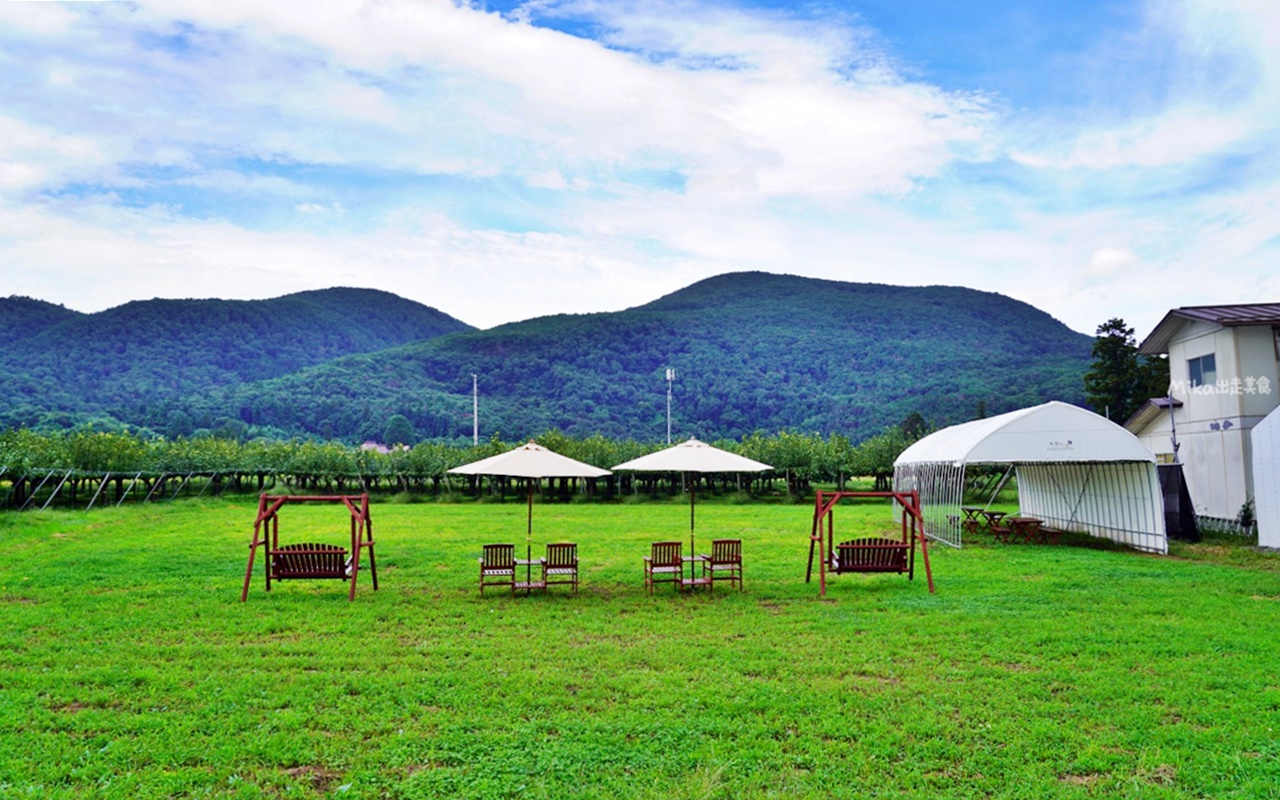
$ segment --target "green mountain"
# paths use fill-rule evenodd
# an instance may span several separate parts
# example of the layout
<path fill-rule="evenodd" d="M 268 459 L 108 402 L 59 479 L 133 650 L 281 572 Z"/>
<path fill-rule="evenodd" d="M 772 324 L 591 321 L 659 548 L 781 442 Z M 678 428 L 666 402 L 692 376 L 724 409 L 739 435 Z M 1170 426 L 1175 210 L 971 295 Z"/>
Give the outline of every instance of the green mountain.
<path fill-rule="evenodd" d="M 7 378 L 0 384 L 0 426 L 35 425 L 42 421 L 65 425 L 93 418 L 108 418 L 165 431 L 179 417 L 175 432 L 210 420 L 193 419 L 186 409 L 192 401 L 227 387 L 289 374 L 333 359 L 470 329 L 466 324 L 436 310 L 386 292 L 362 289 L 339 288 L 304 292 L 262 301 L 196 300 L 154 300 L 133 302 L 95 314 L 83 314 L 25 297 L 0 298 L 0 331 L 6 343 L 0 361 Z"/>
<path fill-rule="evenodd" d="M 78 312 L 67 309 L 62 306 L 22 296 L 13 296 L 6 298 L 0 298 L 0 341 L 4 342 L 6 348 L 11 348 L 19 342 L 30 338 L 58 324 L 84 316 Z"/>
<path fill-rule="evenodd" d="M 343 438 L 377 438 L 392 414 L 406 415 L 421 438 L 471 436 L 471 374 L 479 376 L 481 433 L 511 440 L 555 428 L 570 434 L 661 440 L 666 434 L 666 368 L 674 369 L 672 416 L 674 435 L 736 438 L 754 431 L 794 430 L 844 434 L 857 441 L 918 412 L 936 426 L 973 418 L 981 402 L 991 414 L 1055 399 L 1082 403 L 1082 376 L 1090 360 L 1091 337 L 1075 332 L 1034 307 L 997 294 L 952 287 L 905 287 L 837 282 L 759 273 L 736 273 L 706 280 L 653 302 L 620 312 L 545 317 L 484 330 L 456 333 L 379 352 L 339 359 L 289 375 L 187 400 L 203 417 L 231 415 L 254 427 Z"/>

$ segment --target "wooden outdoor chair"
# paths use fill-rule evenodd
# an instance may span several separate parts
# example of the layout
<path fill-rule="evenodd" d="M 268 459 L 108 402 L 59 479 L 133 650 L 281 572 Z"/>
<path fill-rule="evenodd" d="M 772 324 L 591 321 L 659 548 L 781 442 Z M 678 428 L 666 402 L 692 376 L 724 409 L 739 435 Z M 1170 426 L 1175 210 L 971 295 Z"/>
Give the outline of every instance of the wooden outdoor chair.
<path fill-rule="evenodd" d="M 650 594 L 653 594 L 653 584 L 659 582 L 673 582 L 678 589 L 684 583 L 684 563 L 682 555 L 682 542 L 676 541 L 652 542 L 650 555 L 644 557 L 644 568 L 645 584 Z"/>
<path fill-rule="evenodd" d="M 715 581 L 720 580 L 736 583 L 741 591 L 743 587 L 743 570 L 740 539 L 717 539 L 712 542 L 711 554 L 703 559 L 703 576 L 709 578 L 713 589 Z"/>
<path fill-rule="evenodd" d="M 483 555 L 479 558 L 480 574 L 480 591 L 482 595 L 485 585 L 497 585 L 508 586 L 513 594 L 515 590 L 515 549 L 513 544 L 489 544 L 483 546 Z"/>
<path fill-rule="evenodd" d="M 576 551 L 576 543 L 551 543 L 546 546 L 546 554 L 543 560 L 543 582 L 548 586 L 553 584 L 572 585 L 574 593 L 578 592 L 579 580 L 578 561 Z"/>

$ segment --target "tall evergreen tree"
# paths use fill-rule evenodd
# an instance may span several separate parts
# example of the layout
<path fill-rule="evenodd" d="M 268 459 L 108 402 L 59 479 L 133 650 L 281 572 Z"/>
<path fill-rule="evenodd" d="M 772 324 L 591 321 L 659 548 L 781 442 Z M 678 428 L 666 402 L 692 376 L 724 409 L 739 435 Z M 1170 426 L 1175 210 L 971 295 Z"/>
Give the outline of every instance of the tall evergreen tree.
<path fill-rule="evenodd" d="M 1127 326 L 1122 318 L 1114 318 L 1097 327 L 1097 336 L 1092 348 L 1093 361 L 1083 380 L 1086 400 L 1094 411 L 1122 423 L 1135 413 L 1149 398 L 1166 394 L 1168 385 L 1168 368 L 1164 359 L 1140 356 L 1133 328 Z"/>

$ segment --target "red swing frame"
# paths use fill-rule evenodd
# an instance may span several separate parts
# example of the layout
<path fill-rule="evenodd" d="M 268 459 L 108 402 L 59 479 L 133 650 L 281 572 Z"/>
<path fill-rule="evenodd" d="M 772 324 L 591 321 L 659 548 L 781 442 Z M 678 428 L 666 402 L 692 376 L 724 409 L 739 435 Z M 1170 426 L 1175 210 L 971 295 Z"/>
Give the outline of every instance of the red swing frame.
<path fill-rule="evenodd" d="M 360 495 L 274 496 L 263 493 L 260 498 L 242 591 L 241 603 L 247 600 L 256 554 L 259 548 L 265 548 L 264 567 L 266 590 L 270 591 L 272 581 L 303 578 L 349 580 L 348 600 L 353 602 L 361 565 L 361 552 L 368 549 L 368 563 L 374 590 L 378 589 L 373 537 L 368 493 Z M 279 545 L 279 511 L 286 503 L 343 503 L 350 512 L 350 549 L 321 544 Z"/>
<path fill-rule="evenodd" d="M 810 547 L 806 583 L 811 581 L 815 548 L 819 557 L 820 597 L 826 597 L 826 572 L 888 572 L 907 573 L 911 581 L 914 577 L 915 544 L 919 541 L 930 593 L 936 593 L 931 571 L 918 492 L 835 491 L 830 493 L 819 489 L 815 496 L 815 508 L 810 537 Z M 882 539 L 869 540 L 868 545 L 840 548 L 846 551 L 861 556 L 850 564 L 848 559 L 837 568 L 831 560 L 837 549 L 834 540 L 834 509 L 843 498 L 890 498 L 901 507 L 901 525 L 902 537 L 900 542 Z M 902 561 L 891 562 L 886 559 L 889 550 L 899 550 L 907 548 L 905 565 Z"/>

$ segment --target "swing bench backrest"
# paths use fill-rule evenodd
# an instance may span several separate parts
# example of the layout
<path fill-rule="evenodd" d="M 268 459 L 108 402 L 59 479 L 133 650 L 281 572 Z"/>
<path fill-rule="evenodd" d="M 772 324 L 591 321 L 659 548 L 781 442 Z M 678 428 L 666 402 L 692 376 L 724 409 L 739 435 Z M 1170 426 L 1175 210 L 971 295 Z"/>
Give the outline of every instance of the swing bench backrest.
<path fill-rule="evenodd" d="M 831 570 L 838 573 L 855 572 L 893 572 L 902 573 L 908 571 L 908 553 L 910 546 L 906 542 L 880 537 L 870 537 L 842 542 L 836 545 L 832 554 Z"/>
<path fill-rule="evenodd" d="M 315 543 L 301 543 L 281 546 L 270 552 L 275 580 L 294 579 L 348 579 L 350 575 L 350 562 L 347 549 L 339 546 Z"/>

